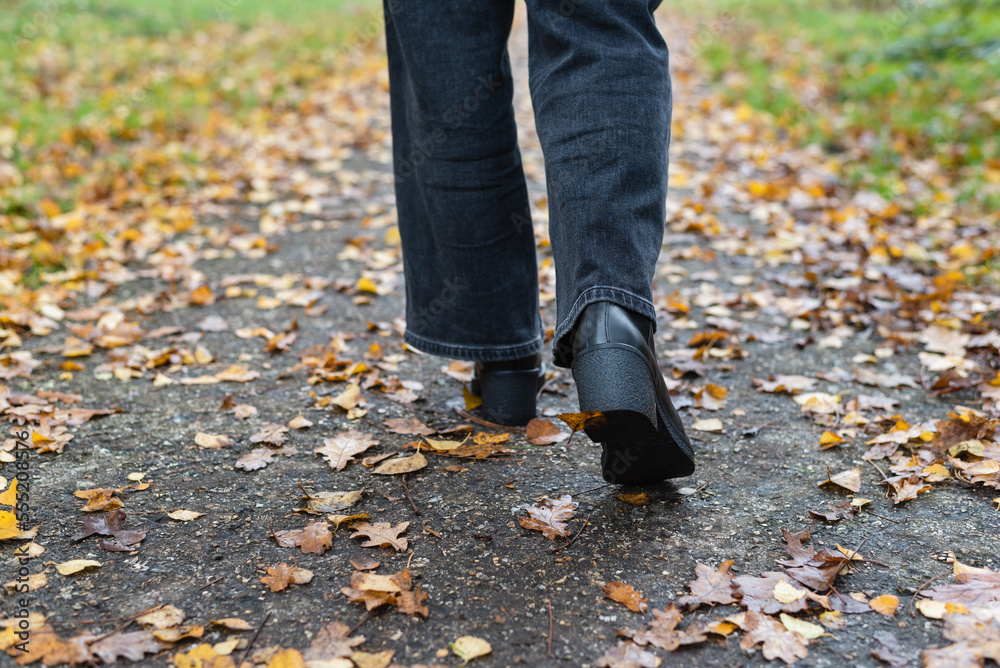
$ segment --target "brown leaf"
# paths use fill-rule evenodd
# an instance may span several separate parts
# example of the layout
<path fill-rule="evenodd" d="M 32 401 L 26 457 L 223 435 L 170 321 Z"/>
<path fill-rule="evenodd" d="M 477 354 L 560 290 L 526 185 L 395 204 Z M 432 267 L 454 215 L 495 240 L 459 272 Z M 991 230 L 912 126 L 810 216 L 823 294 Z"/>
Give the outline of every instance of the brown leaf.
<path fill-rule="evenodd" d="M 645 613 L 648 607 L 648 599 L 644 597 L 636 590 L 631 585 L 627 585 L 621 581 L 609 581 L 602 587 L 605 597 L 622 604 L 630 610 L 639 613 Z"/>
<path fill-rule="evenodd" d="M 195 437 L 195 444 L 202 448 L 215 449 L 233 445 L 233 440 L 224 435 L 218 434 L 210 434 L 202 432 L 198 432 Z"/>
<path fill-rule="evenodd" d="M 364 571 L 373 570 L 379 566 L 380 564 L 379 560 L 366 555 L 358 555 L 350 558 L 349 562 L 358 570 Z"/>
<path fill-rule="evenodd" d="M 329 523 L 322 520 L 309 521 L 305 529 L 276 531 L 274 535 L 279 545 L 283 547 L 300 547 L 303 553 L 321 554 L 332 546 L 332 535 L 329 529 Z"/>
<path fill-rule="evenodd" d="M 436 430 L 426 425 L 416 418 L 412 417 L 410 418 L 393 418 L 382 421 L 383 423 L 390 432 L 406 435 L 432 435 L 436 433 Z"/>
<path fill-rule="evenodd" d="M 596 668 L 657 668 L 662 661 L 652 653 L 632 643 L 619 643 L 617 646 L 607 652 L 594 663 Z"/>
<path fill-rule="evenodd" d="M 740 644 L 740 649 L 749 650 L 762 643 L 762 653 L 765 659 L 770 660 L 780 659 L 788 664 L 793 664 L 799 659 L 803 659 L 808 656 L 807 641 L 800 635 L 787 629 L 778 621 L 766 615 L 750 609 L 746 614 L 745 629 L 745 635 Z"/>
<path fill-rule="evenodd" d="M 808 599 L 803 597 L 783 602 L 775 597 L 775 588 L 783 581 L 787 583 L 786 576 L 779 572 L 766 572 L 758 576 L 745 575 L 734 578 L 735 592 L 740 598 L 740 604 L 750 610 L 772 615 L 780 612 L 793 613 L 808 610 Z"/>
<path fill-rule="evenodd" d="M 355 532 L 350 538 L 366 538 L 367 540 L 360 545 L 364 547 L 391 547 L 402 553 L 407 549 L 408 542 L 406 538 L 399 535 L 407 529 L 409 522 L 404 522 L 392 527 L 391 523 L 381 522 L 371 523 L 362 522 L 351 527 Z"/>
<path fill-rule="evenodd" d="M 364 643 L 365 639 L 363 636 L 353 636 L 349 637 L 350 627 L 340 622 L 325 623 L 317 633 L 310 645 L 302 654 L 302 658 L 306 661 L 328 661 L 338 658 L 350 658 L 354 648 Z"/>
<path fill-rule="evenodd" d="M 324 439 L 324 446 L 315 450 L 316 454 L 322 455 L 333 470 L 342 470 L 354 456 L 367 450 L 380 442 L 361 432 L 354 429 L 340 434 L 333 438 Z"/>
<path fill-rule="evenodd" d="M 297 510 L 316 514 L 331 513 L 349 508 L 361 501 L 363 495 L 362 491 L 352 491 L 348 492 L 318 492 L 312 495 L 306 495 L 306 508 L 295 509 Z"/>
<path fill-rule="evenodd" d="M 855 515 L 855 508 L 845 501 L 839 501 L 826 504 L 828 509 L 818 511 L 808 510 L 810 516 L 816 519 L 823 519 L 830 522 L 835 522 L 844 519 L 852 519 Z"/>
<path fill-rule="evenodd" d="M 373 474 L 384 475 L 394 475 L 410 473 L 427 467 L 427 461 L 423 454 L 418 451 L 414 455 L 406 457 L 400 457 L 385 461 L 372 471 Z"/>
<path fill-rule="evenodd" d="M 570 436 L 562 431 L 552 422 L 548 420 L 540 418 L 535 418 L 528 422 L 526 429 L 526 433 L 527 439 L 531 444 L 541 446 L 554 444 L 562 441 Z"/>
<path fill-rule="evenodd" d="M 122 658 L 135 662 L 143 660 L 145 654 L 156 654 L 170 646 L 156 639 L 153 634 L 154 630 L 143 630 L 127 633 L 114 633 L 88 646 L 91 652 L 106 664 L 111 664 Z"/>
<path fill-rule="evenodd" d="M 260 582 L 267 585 L 274 592 L 278 592 L 284 590 L 292 583 L 299 584 L 306 584 L 312 580 L 314 573 L 310 570 L 290 566 L 284 562 L 279 565 L 267 568 L 268 575 L 260 578 Z"/>
<path fill-rule="evenodd" d="M 256 470 L 265 467 L 274 460 L 273 451 L 268 448 L 257 448 L 239 457 L 234 465 L 234 468 L 250 471 Z"/>
<path fill-rule="evenodd" d="M 691 624 L 683 629 L 676 629 L 682 620 L 682 614 L 672 603 L 663 610 L 653 610 L 654 620 L 650 623 L 648 628 L 643 630 L 626 630 L 619 633 L 630 638 L 638 645 L 651 645 L 668 652 L 672 652 L 682 645 L 697 644 L 707 640 L 707 628 L 701 624 Z"/>
<path fill-rule="evenodd" d="M 871 655 L 878 660 L 889 665 L 899 667 L 910 664 L 910 659 L 903 655 L 903 649 L 894 635 L 888 632 L 881 631 L 873 634 L 873 638 L 879 645 L 879 647 L 871 650 Z"/>
<path fill-rule="evenodd" d="M 591 427 L 600 427 L 605 425 L 607 420 L 600 411 L 588 411 L 576 413 L 566 413 L 557 415 L 558 418 L 564 422 L 571 428 L 573 433 Z"/>
<path fill-rule="evenodd" d="M 554 500 L 544 496 L 537 506 L 526 507 L 529 517 L 518 518 L 520 525 L 527 529 L 541 531 L 546 538 L 553 539 L 560 537 L 568 537 L 572 534 L 565 523 L 574 516 L 578 504 L 572 501 L 571 495 L 563 495 Z"/>
<path fill-rule="evenodd" d="M 215 374 L 213 377 L 221 381 L 240 382 L 248 382 L 260 377 L 260 372 L 248 369 L 240 365 L 232 365 L 226 369 Z"/>
<path fill-rule="evenodd" d="M 725 560 L 716 571 L 704 564 L 698 563 L 696 567 L 696 579 L 687 583 L 691 594 L 680 597 L 677 601 L 679 605 L 687 606 L 688 610 L 693 610 L 702 605 L 727 605 L 737 601 L 732 592 L 733 582 L 733 577 L 729 570 L 735 562 L 731 560 Z"/>
<path fill-rule="evenodd" d="M 269 423 L 261 427 L 260 431 L 250 436 L 249 442 L 254 443 L 265 443 L 274 446 L 278 446 L 282 444 L 287 440 L 286 435 L 289 430 L 287 426 L 275 423 Z"/>

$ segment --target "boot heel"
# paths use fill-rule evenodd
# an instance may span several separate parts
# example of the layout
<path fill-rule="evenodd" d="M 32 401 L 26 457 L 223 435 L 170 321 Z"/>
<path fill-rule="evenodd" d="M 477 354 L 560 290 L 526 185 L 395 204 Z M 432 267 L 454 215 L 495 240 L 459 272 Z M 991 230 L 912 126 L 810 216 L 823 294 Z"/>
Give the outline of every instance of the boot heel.
<path fill-rule="evenodd" d="M 505 425 L 525 425 L 536 416 L 536 398 L 539 387 L 539 369 L 483 372 L 479 380 L 479 392 L 482 399 L 482 411 L 490 421 Z"/>
<path fill-rule="evenodd" d="M 596 442 L 605 442 L 610 436 L 633 435 L 655 433 L 657 428 L 657 414 L 655 388 L 650 377 L 650 370 L 643 356 L 629 349 L 618 347 L 604 347 L 591 350 L 578 356 L 573 363 L 572 370 L 577 386 L 581 411 L 600 411 L 608 418 L 599 426 L 585 429 L 588 436 Z"/>

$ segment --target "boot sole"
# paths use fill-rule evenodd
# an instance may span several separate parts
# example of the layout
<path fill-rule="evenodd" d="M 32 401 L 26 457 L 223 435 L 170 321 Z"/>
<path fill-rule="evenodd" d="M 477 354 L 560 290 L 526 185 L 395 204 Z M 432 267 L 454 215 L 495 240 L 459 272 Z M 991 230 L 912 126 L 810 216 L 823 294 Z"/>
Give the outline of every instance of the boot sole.
<path fill-rule="evenodd" d="M 608 345 L 585 351 L 577 356 L 572 367 L 578 390 L 581 411 L 600 411 L 605 417 L 598 426 L 584 428 L 589 438 L 603 445 L 601 462 L 603 478 L 609 483 L 631 485 L 644 485 L 691 475 L 695 467 L 693 453 L 686 439 L 671 422 L 670 415 L 676 415 L 672 407 L 663 406 L 657 397 L 656 380 L 644 356 L 638 351 L 628 346 Z"/>

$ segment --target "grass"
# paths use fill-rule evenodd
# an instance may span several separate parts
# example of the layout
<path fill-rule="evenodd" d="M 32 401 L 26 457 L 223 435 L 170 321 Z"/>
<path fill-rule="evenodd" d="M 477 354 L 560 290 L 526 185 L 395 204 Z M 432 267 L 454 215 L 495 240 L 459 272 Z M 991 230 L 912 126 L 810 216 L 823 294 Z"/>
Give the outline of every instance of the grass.
<path fill-rule="evenodd" d="M 957 0 L 711 0 L 686 10 L 699 25 L 696 48 L 725 95 L 775 115 L 794 137 L 804 142 L 820 141 L 835 152 L 864 136 L 869 153 L 863 162 L 853 166 L 852 179 L 890 194 L 900 188 L 900 170 L 907 160 L 934 159 L 943 171 L 955 178 L 968 202 L 986 208 L 996 197 L 996 185 L 981 192 L 977 186 L 997 179 L 1000 157 L 1000 32 L 1000 2 Z"/>

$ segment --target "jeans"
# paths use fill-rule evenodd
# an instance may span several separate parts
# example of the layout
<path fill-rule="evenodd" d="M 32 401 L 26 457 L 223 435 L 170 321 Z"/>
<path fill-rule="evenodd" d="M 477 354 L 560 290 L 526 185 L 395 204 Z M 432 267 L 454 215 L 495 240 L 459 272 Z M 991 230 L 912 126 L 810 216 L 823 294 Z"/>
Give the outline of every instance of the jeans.
<path fill-rule="evenodd" d="M 513 19 L 515 0 L 384 0 L 390 91 L 396 201 L 403 253 L 407 304 L 405 341 L 420 351 L 470 361 L 500 361 L 533 355 L 542 349 L 543 331 L 539 310 L 535 243 L 512 106 L 513 81 L 506 45 Z M 561 367 L 571 363 L 572 327 L 587 304 L 610 301 L 655 321 L 651 282 L 663 237 L 672 103 L 667 48 L 652 15 L 660 0 L 526 0 L 529 37 L 529 82 L 538 133 L 544 156 L 550 216 L 549 229 L 556 275 L 557 324 L 553 343 L 554 362 Z"/>

